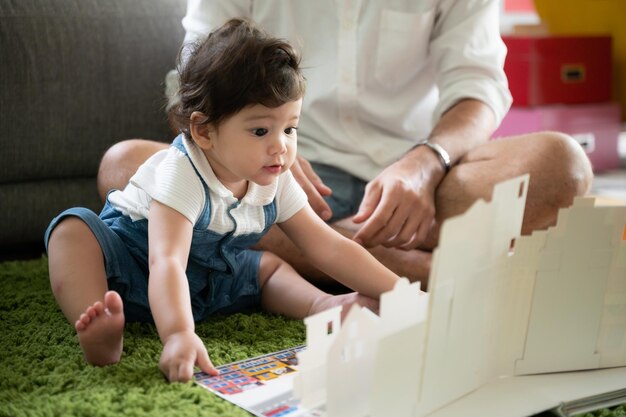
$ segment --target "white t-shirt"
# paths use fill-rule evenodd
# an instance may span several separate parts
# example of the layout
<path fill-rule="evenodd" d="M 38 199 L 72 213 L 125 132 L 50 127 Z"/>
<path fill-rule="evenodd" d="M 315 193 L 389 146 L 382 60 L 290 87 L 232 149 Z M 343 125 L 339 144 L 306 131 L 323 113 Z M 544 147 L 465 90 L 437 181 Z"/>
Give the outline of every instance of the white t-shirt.
<path fill-rule="evenodd" d="M 129 217 L 134 221 L 148 218 L 150 204 L 153 199 L 179 212 L 195 225 L 205 206 L 205 191 L 197 171 L 208 186 L 211 209 L 210 230 L 223 235 L 234 231 L 235 236 L 262 232 L 266 227 L 263 207 L 276 199 L 277 223 L 287 220 L 307 204 L 306 194 L 296 182 L 289 170 L 281 174 L 275 182 L 266 186 L 250 183 L 246 194 L 240 201 L 218 180 L 201 150 L 190 140 L 182 139 L 191 160 L 179 149 L 172 147 L 157 153 L 148 159 L 131 179 L 129 185 L 122 191 L 115 191 L 108 195 L 109 202 L 118 210 Z"/>
<path fill-rule="evenodd" d="M 443 113 L 463 98 L 472 98 L 485 102 L 493 111 L 498 124 L 504 116 L 512 102 L 503 68 L 506 49 L 499 34 L 499 0 L 389 0 L 381 1 L 345 0 L 227 0 L 223 1 L 189 0 L 187 13 L 183 20 L 187 43 L 205 35 L 233 17 L 249 17 L 274 36 L 286 39 L 303 54 L 302 66 L 308 84 L 298 131 L 300 153 L 307 159 L 335 166 L 367 181 L 373 179 L 380 171 L 403 155 L 414 143 L 427 137 Z"/>

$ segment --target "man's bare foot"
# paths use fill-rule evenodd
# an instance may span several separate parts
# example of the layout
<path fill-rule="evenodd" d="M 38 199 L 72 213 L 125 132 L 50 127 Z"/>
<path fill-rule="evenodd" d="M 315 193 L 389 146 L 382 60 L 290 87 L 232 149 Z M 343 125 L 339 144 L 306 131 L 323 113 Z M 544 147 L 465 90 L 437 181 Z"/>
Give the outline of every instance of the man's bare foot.
<path fill-rule="evenodd" d="M 386 248 L 382 246 L 378 246 L 368 250 L 382 263 L 398 275 L 402 277 L 406 277 L 410 282 L 421 281 L 421 289 L 426 289 L 428 284 L 428 280 L 430 272 L 432 259 L 432 252 L 415 249 L 407 250 L 392 248 Z"/>
<path fill-rule="evenodd" d="M 84 353 L 85 358 L 88 363 L 99 366 L 103 366 L 119 362 L 122 353 L 123 341 L 123 332 L 125 321 L 123 310 L 123 303 L 119 294 L 113 291 L 108 291 L 104 297 L 104 302 L 99 301 L 88 307 L 76 322 L 75 327 L 79 338 L 79 342 Z"/>
<path fill-rule="evenodd" d="M 355 292 L 351 293 L 338 295 L 326 295 L 317 299 L 312 305 L 309 311 L 309 316 L 329 309 L 341 305 L 343 306 L 341 317 L 342 322 L 348 313 L 352 305 L 355 304 L 365 307 L 376 313 L 379 313 L 379 301 L 369 297 L 368 297 Z"/>

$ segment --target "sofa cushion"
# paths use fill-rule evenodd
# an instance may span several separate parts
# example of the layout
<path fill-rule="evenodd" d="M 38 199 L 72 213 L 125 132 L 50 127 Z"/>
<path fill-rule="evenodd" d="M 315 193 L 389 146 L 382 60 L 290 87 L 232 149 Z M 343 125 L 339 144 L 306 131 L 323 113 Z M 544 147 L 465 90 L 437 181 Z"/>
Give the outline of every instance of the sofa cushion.
<path fill-rule="evenodd" d="M 164 77 L 173 66 L 184 35 L 181 20 L 185 12 L 186 0 L 1 0 L 0 5 L 0 213 L 0 249 L 31 243 L 41 244 L 44 232 L 50 220 L 62 210 L 72 206 L 86 206 L 97 212 L 101 206 L 96 194 L 96 178 L 99 162 L 105 150 L 119 140 L 136 137 L 168 141 L 172 139 L 164 110 Z"/>
<path fill-rule="evenodd" d="M 0 138 L 2 145 L 0 156 L 0 183 L 71 177 L 95 176 L 100 157 L 111 144 L 125 138 L 138 137 L 166 140 L 170 139 L 163 107 L 163 82 L 166 72 L 174 66 L 176 55 L 184 34 L 181 22 L 186 7 L 183 0 L 5 0 L 0 3 L 0 103 Z"/>

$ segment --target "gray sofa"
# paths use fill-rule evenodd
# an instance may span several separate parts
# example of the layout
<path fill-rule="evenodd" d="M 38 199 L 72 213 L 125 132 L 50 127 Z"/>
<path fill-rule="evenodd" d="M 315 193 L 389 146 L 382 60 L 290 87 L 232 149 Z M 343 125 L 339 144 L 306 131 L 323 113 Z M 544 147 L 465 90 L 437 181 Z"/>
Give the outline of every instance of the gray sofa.
<path fill-rule="evenodd" d="M 173 66 L 184 35 L 181 20 L 185 12 L 185 0 L 0 0 L 0 251 L 6 253 L 23 247 L 42 248 L 43 234 L 50 220 L 63 209 L 73 206 L 86 206 L 98 212 L 101 206 L 96 190 L 96 175 L 100 159 L 107 148 L 122 139 L 139 137 L 167 141 L 172 139 L 164 109 L 164 76 Z"/>

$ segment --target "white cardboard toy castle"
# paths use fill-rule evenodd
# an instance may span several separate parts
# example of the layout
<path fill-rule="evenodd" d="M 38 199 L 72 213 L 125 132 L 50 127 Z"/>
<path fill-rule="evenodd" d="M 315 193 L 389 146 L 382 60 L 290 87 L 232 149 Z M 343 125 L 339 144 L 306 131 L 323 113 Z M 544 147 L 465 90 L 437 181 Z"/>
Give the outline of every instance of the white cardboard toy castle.
<path fill-rule="evenodd" d="M 520 375 L 554 373 L 626 366 L 626 241 L 623 236 L 626 223 L 626 207 L 596 207 L 592 198 L 577 199 L 572 207 L 560 211 L 557 226 L 526 236 L 520 235 L 529 177 L 524 176 L 496 185 L 491 202 L 479 201 L 464 214 L 445 222 L 442 227 L 439 247 L 434 251 L 428 293 L 420 291 L 419 283 L 399 282 L 394 290 L 381 296 L 380 317 L 366 309 L 354 306 L 340 324 L 340 307 L 305 319 L 308 349 L 298 354 L 300 371 L 294 381 L 294 391 L 304 407 L 313 408 L 323 404 L 329 417 L 391 416 L 395 417 L 426 416 L 469 394 L 504 378 L 525 381 Z M 610 374 L 606 387 L 626 389 L 626 367 Z M 510 415 L 531 413 L 532 407 L 514 408 Z M 588 386 L 603 389 L 603 380 L 597 378 Z M 576 381 L 576 373 L 567 372 L 563 381 Z"/>

